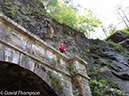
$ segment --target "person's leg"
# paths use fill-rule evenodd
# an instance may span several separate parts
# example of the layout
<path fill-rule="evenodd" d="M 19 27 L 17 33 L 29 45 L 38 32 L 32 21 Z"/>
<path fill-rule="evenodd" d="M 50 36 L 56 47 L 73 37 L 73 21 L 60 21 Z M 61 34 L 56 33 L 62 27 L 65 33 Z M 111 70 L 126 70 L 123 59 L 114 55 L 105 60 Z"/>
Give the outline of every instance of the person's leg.
<path fill-rule="evenodd" d="M 65 50 L 63 50 L 63 54 L 65 54 Z"/>
<path fill-rule="evenodd" d="M 65 50 L 60 50 L 60 52 L 64 54 L 65 52 Z"/>

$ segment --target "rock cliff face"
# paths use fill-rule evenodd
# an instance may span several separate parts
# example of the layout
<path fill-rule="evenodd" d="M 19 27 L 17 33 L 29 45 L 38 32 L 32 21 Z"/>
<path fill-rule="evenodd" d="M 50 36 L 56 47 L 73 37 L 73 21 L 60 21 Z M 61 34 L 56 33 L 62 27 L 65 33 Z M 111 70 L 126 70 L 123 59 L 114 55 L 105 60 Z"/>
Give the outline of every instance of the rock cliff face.
<path fill-rule="evenodd" d="M 9 17 L 16 22 L 45 41 L 48 44 L 52 46 L 56 49 L 59 50 L 59 48 L 62 42 L 65 45 L 66 49 L 66 53 L 64 54 L 71 58 L 72 56 L 77 55 L 89 63 L 87 67 L 87 72 L 91 79 L 91 87 L 92 95 L 95 96 L 123 96 L 122 90 L 125 94 L 129 94 L 129 48 L 129 35 L 122 31 L 117 32 L 111 36 L 104 42 L 98 39 L 96 40 L 87 39 L 83 33 L 78 32 L 64 24 L 61 24 L 52 19 L 45 16 L 46 12 L 43 5 L 41 4 L 40 0 L 1 0 L 0 3 L 0 11 L 4 14 Z M 129 32 L 128 28 L 125 32 Z M 120 90 L 122 91 L 117 91 Z"/>

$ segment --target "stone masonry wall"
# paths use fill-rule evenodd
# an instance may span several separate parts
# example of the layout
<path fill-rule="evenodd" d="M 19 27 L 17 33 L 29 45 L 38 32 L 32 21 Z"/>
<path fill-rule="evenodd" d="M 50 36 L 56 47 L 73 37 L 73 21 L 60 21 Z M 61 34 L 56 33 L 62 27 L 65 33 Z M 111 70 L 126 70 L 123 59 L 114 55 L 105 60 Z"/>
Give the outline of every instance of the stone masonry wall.
<path fill-rule="evenodd" d="M 68 58 L 64 55 L 59 52 L 52 47 L 47 45 L 47 44 L 36 36 L 31 33 L 13 21 L 2 14 L 0 14 L 0 61 L 10 62 L 16 64 L 20 65 L 20 66 L 25 68 L 35 73 L 45 81 L 49 84 L 49 85 L 55 92 L 58 96 L 62 95 L 63 96 L 74 96 L 72 81 L 72 78 L 76 76 L 76 74 L 80 76 L 81 78 L 86 79 L 82 81 L 89 83 L 88 82 L 89 78 L 86 74 L 86 71 L 85 66 L 86 62 L 82 60 L 78 57 L 73 58 L 68 60 Z M 83 84 L 81 80 L 79 80 L 79 82 L 81 81 L 82 87 L 81 92 L 84 91 L 82 95 L 75 95 L 78 96 L 91 96 L 89 85 Z M 74 66 L 73 70 L 69 70 L 67 67 L 71 65 L 69 64 L 73 64 Z M 73 74 L 70 74 L 70 71 L 73 71 Z M 88 94 L 90 95 L 85 95 Z"/>

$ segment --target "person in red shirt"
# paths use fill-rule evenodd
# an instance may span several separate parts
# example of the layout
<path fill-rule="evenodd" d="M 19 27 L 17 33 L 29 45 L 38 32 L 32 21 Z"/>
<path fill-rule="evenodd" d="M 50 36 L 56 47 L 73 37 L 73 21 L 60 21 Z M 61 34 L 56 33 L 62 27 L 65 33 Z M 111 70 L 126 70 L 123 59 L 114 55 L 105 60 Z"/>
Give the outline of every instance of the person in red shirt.
<path fill-rule="evenodd" d="M 65 53 L 65 48 L 62 43 L 60 47 L 60 52 L 63 53 Z"/>

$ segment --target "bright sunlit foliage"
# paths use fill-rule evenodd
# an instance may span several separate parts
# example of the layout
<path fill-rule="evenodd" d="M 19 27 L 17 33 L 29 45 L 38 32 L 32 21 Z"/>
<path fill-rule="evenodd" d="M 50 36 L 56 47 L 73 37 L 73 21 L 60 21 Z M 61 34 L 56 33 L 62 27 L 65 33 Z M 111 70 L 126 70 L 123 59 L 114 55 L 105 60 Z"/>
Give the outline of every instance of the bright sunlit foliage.
<path fill-rule="evenodd" d="M 101 26 L 103 24 L 100 21 L 100 20 L 93 16 L 92 11 L 91 11 L 86 8 L 84 8 L 84 10 L 80 12 L 80 11 L 75 10 L 74 6 L 72 5 L 71 0 L 41 0 L 44 5 L 45 3 L 45 7 L 47 11 L 49 14 L 50 15 L 59 22 L 62 23 L 64 23 L 69 26 L 83 33 L 88 37 L 90 33 L 90 32 L 94 32 L 95 31 L 94 28 L 97 27 Z"/>

